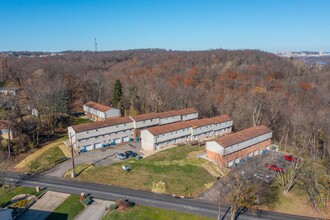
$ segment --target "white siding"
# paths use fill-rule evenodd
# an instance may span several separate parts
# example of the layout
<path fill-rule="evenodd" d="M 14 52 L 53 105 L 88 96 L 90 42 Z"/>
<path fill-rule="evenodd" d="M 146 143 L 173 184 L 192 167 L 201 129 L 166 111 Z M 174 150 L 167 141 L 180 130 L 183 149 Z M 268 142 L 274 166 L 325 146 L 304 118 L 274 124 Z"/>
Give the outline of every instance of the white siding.
<path fill-rule="evenodd" d="M 213 132 L 213 124 L 204 126 L 201 127 L 193 128 L 192 136 L 193 134 L 193 136 L 198 135 L 202 135 L 206 136 L 206 133 L 209 133 L 210 136 Z"/>
<path fill-rule="evenodd" d="M 182 121 L 186 121 L 196 119 L 198 119 L 198 113 L 191 113 L 193 114 L 183 115 L 182 116 Z"/>
<path fill-rule="evenodd" d="M 85 112 L 95 115 L 101 118 L 105 119 L 106 117 L 105 113 L 89 107 L 84 105 L 83 108 Z"/>
<path fill-rule="evenodd" d="M 111 108 L 111 109 L 105 112 L 105 118 L 118 117 L 120 117 L 121 116 L 120 111 L 119 109 Z"/>
<path fill-rule="evenodd" d="M 173 123 L 181 121 L 181 115 L 176 115 L 178 116 L 172 116 L 164 118 L 161 118 L 160 121 L 160 125 L 164 125 L 166 124 Z"/>
<path fill-rule="evenodd" d="M 186 129 L 182 129 L 175 131 L 163 134 L 157 135 L 156 137 L 156 141 L 154 142 L 159 143 L 169 141 L 169 140 L 176 139 L 188 136 L 188 138 L 191 134 L 191 128 L 184 128 Z"/>
<path fill-rule="evenodd" d="M 103 144 L 113 143 L 115 139 L 120 139 L 120 140 L 119 144 L 121 142 L 123 137 L 127 137 L 132 138 L 133 136 L 133 122 L 129 122 L 129 123 L 120 124 L 118 125 L 101 128 L 76 133 L 75 137 L 73 141 L 76 140 L 75 142 L 75 146 L 78 151 L 82 149 L 83 146 L 91 144 L 93 145 L 100 142 Z M 70 128 L 69 130 L 68 128 L 69 132 L 70 134 Z"/>
<path fill-rule="evenodd" d="M 207 142 L 206 143 L 206 150 L 209 151 L 222 155 L 224 154 L 224 148 L 216 142 L 214 141 L 209 141 Z"/>
<path fill-rule="evenodd" d="M 154 151 L 155 149 L 155 137 L 147 130 L 142 130 L 141 133 L 141 141 L 142 139 L 141 145 L 143 150 L 147 150 Z"/>
<path fill-rule="evenodd" d="M 153 119 L 149 119 L 141 121 L 134 122 L 134 127 L 137 129 L 145 128 L 153 126 L 158 126 L 160 122 L 160 119 L 159 118 L 155 118 Z M 132 120 L 134 120 L 133 117 Z"/>
<path fill-rule="evenodd" d="M 234 145 L 226 148 L 225 151 L 225 155 L 232 153 L 254 145 L 261 142 L 266 140 L 271 139 L 272 135 L 272 132 L 269 132 L 269 133 L 259 136 L 255 138 L 251 139 L 248 140 Z"/>

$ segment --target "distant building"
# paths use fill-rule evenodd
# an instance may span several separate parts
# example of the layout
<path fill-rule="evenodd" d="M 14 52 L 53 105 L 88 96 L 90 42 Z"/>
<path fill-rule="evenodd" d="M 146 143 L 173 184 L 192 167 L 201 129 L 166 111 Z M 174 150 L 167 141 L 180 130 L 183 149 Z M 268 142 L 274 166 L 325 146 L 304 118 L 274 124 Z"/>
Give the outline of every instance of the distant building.
<path fill-rule="evenodd" d="M 230 133 L 232 129 L 233 122 L 231 118 L 226 115 L 224 115 L 211 118 L 207 118 L 196 120 L 178 122 L 149 128 L 141 131 L 142 149 L 152 151 L 159 149 L 165 146 L 194 140 L 199 140 L 213 136 L 218 135 L 224 135 Z"/>
<path fill-rule="evenodd" d="M 6 120 L 0 120 L 0 137 L 4 139 L 9 139 L 9 135 L 12 140 L 13 137 L 13 129 L 11 127 L 13 126 L 10 126 L 10 122 Z"/>
<path fill-rule="evenodd" d="M 3 87 L 5 88 L 0 88 L 0 95 L 12 95 L 14 96 L 18 94 L 19 90 L 18 88 L 7 88 Z"/>
<path fill-rule="evenodd" d="M 241 160 L 245 160 L 257 155 L 261 153 L 265 150 L 269 149 L 271 142 L 272 135 L 272 131 L 267 127 L 262 125 L 262 126 L 253 127 L 234 133 L 223 136 L 214 141 L 210 141 L 206 142 L 206 154 L 208 158 L 215 161 L 221 165 L 226 167 L 230 167 L 236 164 L 240 163 Z"/>
<path fill-rule="evenodd" d="M 90 119 L 94 121 L 103 121 L 106 119 L 114 117 L 120 117 L 120 110 L 104 105 L 90 101 L 90 102 L 87 103 L 83 105 L 83 108 L 86 116 Z"/>

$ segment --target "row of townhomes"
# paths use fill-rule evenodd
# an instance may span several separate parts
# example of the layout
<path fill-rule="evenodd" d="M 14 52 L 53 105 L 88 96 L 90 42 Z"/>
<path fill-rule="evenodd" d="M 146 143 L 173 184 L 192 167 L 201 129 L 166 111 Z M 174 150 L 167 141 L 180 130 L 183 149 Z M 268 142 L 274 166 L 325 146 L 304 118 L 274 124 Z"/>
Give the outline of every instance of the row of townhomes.
<path fill-rule="evenodd" d="M 68 127 L 69 141 L 77 151 L 87 151 L 103 147 L 133 140 L 139 137 L 141 130 L 154 126 L 164 125 L 172 123 L 197 119 L 198 117 L 198 112 L 193 108 L 177 110 L 160 113 L 151 113 L 134 116 L 118 117 L 109 118 L 104 120 Z"/>
<path fill-rule="evenodd" d="M 150 113 L 133 116 L 120 117 L 120 115 L 110 117 L 102 119 L 93 118 L 95 122 L 68 127 L 69 141 L 78 152 L 82 152 L 87 151 L 134 140 L 141 139 L 141 150 L 154 151 L 166 146 L 189 141 L 195 141 L 210 138 L 206 143 L 206 156 L 211 160 L 223 166 L 230 167 L 264 152 L 269 149 L 271 143 L 272 131 L 263 125 L 246 129 L 232 134 L 233 121 L 228 115 L 223 115 L 211 118 L 198 119 L 198 112 L 194 108 L 176 110 L 159 113 Z M 91 112 L 86 112 L 87 116 Z M 92 107 L 96 108 L 97 104 Z"/>
<path fill-rule="evenodd" d="M 103 121 L 109 118 L 117 117 L 121 117 L 120 110 L 101 104 L 90 101 L 90 102 L 87 103 L 83 105 L 83 109 L 85 113 L 86 117 L 94 121 Z"/>
<path fill-rule="evenodd" d="M 267 150 L 269 150 L 270 144 L 271 144 L 272 132 L 270 129 L 265 126 L 261 125 L 261 126 L 252 127 L 241 131 L 224 136 L 220 137 L 214 141 L 206 142 L 206 154 L 209 159 L 216 161 L 219 165 L 230 167 L 236 164 L 238 164 L 243 160 L 248 160 L 254 156 L 261 154 Z"/>
<path fill-rule="evenodd" d="M 218 135 L 224 135 L 230 133 L 232 129 L 233 122 L 227 115 L 217 116 L 218 117 L 200 119 L 189 121 L 184 121 L 166 125 L 161 126 L 157 126 L 146 129 L 141 132 L 142 149 L 147 150 L 153 151 L 158 149 L 164 146 L 178 143 L 188 141 L 198 140 Z"/>

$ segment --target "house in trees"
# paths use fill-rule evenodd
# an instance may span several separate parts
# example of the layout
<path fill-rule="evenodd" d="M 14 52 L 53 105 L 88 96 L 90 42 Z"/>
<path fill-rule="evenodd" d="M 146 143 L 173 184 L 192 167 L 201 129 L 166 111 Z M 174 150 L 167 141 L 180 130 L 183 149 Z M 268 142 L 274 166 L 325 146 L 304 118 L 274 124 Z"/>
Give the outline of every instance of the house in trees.
<path fill-rule="evenodd" d="M 270 129 L 265 126 L 261 125 L 262 126 L 253 127 L 234 133 L 223 136 L 214 141 L 210 141 L 206 142 L 206 154 L 209 159 L 213 160 L 219 164 L 226 167 L 230 167 L 236 164 L 240 163 L 241 160 L 245 160 L 257 155 L 261 153 L 265 150 L 268 150 L 271 144 L 272 132 Z"/>
<path fill-rule="evenodd" d="M 11 139 L 14 138 L 14 133 L 15 133 L 12 128 L 10 121 L 4 120 L 0 120 L 0 137 L 3 139 L 9 139 L 10 136 Z"/>
<path fill-rule="evenodd" d="M 104 105 L 90 101 L 90 102 L 87 103 L 83 105 L 83 108 L 86 116 L 90 119 L 94 121 L 103 121 L 108 118 L 116 117 L 120 117 L 120 110 Z"/>
<path fill-rule="evenodd" d="M 183 110 L 179 110 L 160 113 L 150 113 L 133 116 L 109 118 L 95 122 L 68 127 L 69 141 L 77 151 L 87 151 L 111 145 L 127 142 L 140 136 L 140 131 L 144 129 L 160 125 L 163 118 L 167 124 L 172 124 L 172 121 L 180 120 L 186 121 L 194 119 L 198 117 L 198 112 L 194 109 L 185 109 Z"/>
<path fill-rule="evenodd" d="M 19 90 L 18 88 L 12 88 L 2 87 L 4 88 L 0 88 L 0 95 L 10 95 L 14 96 L 18 94 Z"/>
<path fill-rule="evenodd" d="M 228 116 L 224 115 L 211 118 L 207 118 L 195 120 L 178 122 L 171 124 L 162 125 L 154 127 L 149 128 L 141 131 L 141 135 L 142 147 L 143 150 L 153 151 L 161 148 L 165 146 L 180 143 L 187 141 L 195 140 L 199 140 L 210 137 L 216 135 L 223 135 L 231 132 L 232 128 L 233 122 Z"/>

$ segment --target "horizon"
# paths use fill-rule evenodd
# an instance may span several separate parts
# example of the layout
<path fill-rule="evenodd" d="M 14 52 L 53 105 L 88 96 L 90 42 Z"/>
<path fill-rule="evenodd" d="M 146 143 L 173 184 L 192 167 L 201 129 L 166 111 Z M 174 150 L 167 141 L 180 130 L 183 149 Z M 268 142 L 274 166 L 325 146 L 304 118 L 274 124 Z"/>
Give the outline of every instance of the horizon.
<path fill-rule="evenodd" d="M 0 0 L 0 22 L 5 34 L 0 36 L 0 51 L 18 51 L 52 52 L 75 51 L 93 51 L 95 37 L 97 41 L 98 51 L 110 51 L 144 49 L 161 49 L 177 51 L 205 51 L 218 49 L 231 50 L 259 50 L 274 53 L 292 51 L 330 51 L 330 30 L 323 28 L 330 26 L 330 14 L 326 12 L 330 6 L 330 2 L 321 0 L 307 1 L 292 0 L 288 2 L 283 0 L 277 1 L 266 1 L 256 0 L 252 2 L 238 1 L 233 2 L 211 0 L 206 3 L 198 0 L 191 0 L 156 2 L 150 0 L 138 1 L 127 0 L 123 1 L 115 0 L 104 2 L 95 2 L 90 0 L 76 1 L 67 1 L 63 0 L 55 1 L 48 0 L 40 1 L 34 0 L 30 1 L 16 0 L 9 1 Z"/>

